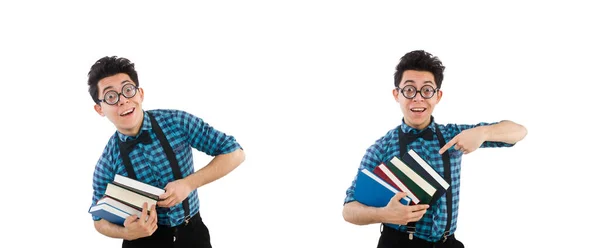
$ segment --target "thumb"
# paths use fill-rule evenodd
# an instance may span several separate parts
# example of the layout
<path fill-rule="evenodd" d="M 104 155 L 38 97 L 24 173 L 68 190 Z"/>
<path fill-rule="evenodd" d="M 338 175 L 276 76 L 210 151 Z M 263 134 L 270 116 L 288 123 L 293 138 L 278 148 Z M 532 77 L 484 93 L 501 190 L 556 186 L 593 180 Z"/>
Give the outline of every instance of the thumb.
<path fill-rule="evenodd" d="M 400 201 L 400 199 L 408 195 L 404 192 L 401 192 L 401 191 L 397 193 L 393 196 L 395 197 L 392 197 L 391 201 L 395 201 L 396 202 Z"/>
<path fill-rule="evenodd" d="M 137 217 L 136 215 L 131 215 L 127 217 L 124 222 L 124 227 L 126 227 L 130 225 L 134 222 L 136 221 Z"/>
<path fill-rule="evenodd" d="M 159 199 L 165 199 L 169 197 L 172 193 L 173 191 L 171 187 L 170 188 L 170 184 L 167 184 L 164 189 L 165 191 L 161 196 L 160 194 Z"/>

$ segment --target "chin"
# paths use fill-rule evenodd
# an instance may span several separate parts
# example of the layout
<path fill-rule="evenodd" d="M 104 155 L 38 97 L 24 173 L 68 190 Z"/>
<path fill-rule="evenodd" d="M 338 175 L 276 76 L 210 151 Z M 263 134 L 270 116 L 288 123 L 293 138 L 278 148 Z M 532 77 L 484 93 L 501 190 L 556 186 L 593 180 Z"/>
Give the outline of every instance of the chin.
<path fill-rule="evenodd" d="M 428 115 L 426 116 L 410 117 L 405 119 L 405 122 L 408 124 L 412 124 L 412 125 L 420 127 L 421 126 L 427 124 L 431 117 L 432 116 Z"/>

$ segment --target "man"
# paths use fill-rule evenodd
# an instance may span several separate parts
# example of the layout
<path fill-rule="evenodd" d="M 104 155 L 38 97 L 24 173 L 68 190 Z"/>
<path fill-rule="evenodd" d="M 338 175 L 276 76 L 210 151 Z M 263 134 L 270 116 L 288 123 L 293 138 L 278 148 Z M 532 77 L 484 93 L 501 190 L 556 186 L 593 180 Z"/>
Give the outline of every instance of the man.
<path fill-rule="evenodd" d="M 527 131 L 523 126 L 507 120 L 493 123 L 479 123 L 474 125 L 442 124 L 435 123 L 432 113 L 444 94 L 440 89 L 442 84 L 444 67 L 439 59 L 424 51 L 419 50 L 407 53 L 401 59 L 396 68 L 393 96 L 400 106 L 403 116 L 402 124 L 389 131 L 368 148 L 359 166 L 359 171 L 364 168 L 373 171 L 375 167 L 396 157 L 400 158 L 411 149 L 425 159 L 451 185 L 446 193 L 430 205 L 421 204 L 405 206 L 398 201 L 407 194 L 402 192 L 395 195 L 385 207 L 378 208 L 367 206 L 357 201 L 354 197 L 356 177 L 347 191 L 342 215 L 346 221 L 358 225 L 364 225 L 383 222 L 378 247 L 465 247 L 453 236 L 456 229 L 459 198 L 459 188 L 461 157 L 481 147 L 511 147 L 526 136 Z"/>
<path fill-rule="evenodd" d="M 112 122 L 116 128 L 116 132 L 110 138 L 96 166 L 93 177 L 93 205 L 103 196 L 108 183 L 118 174 L 164 189 L 165 193 L 160 198 L 156 206 L 151 206 L 150 214 L 143 211 L 141 219 L 134 215 L 128 217 L 122 227 L 93 215 L 94 225 L 97 231 L 108 237 L 123 239 L 123 247 L 211 247 L 209 233 L 199 214 L 199 201 L 196 189 L 226 175 L 244 161 L 245 155 L 235 138 L 215 129 L 200 118 L 179 110 L 143 110 L 144 91 L 139 87 L 138 76 L 133 64 L 127 59 L 113 56 L 99 59 L 91 68 L 88 74 L 89 92 L 95 103 L 94 108 L 97 113 Z M 206 166 L 195 172 L 191 147 L 214 157 Z"/>

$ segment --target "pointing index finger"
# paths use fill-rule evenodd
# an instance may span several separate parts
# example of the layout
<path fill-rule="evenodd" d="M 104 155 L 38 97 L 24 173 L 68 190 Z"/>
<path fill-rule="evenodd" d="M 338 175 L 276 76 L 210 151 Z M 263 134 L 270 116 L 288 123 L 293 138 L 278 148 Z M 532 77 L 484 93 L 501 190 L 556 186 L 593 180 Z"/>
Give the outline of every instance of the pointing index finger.
<path fill-rule="evenodd" d="M 457 140 L 456 137 L 451 140 L 439 150 L 439 154 L 442 154 L 451 147 L 455 144 L 456 144 Z"/>

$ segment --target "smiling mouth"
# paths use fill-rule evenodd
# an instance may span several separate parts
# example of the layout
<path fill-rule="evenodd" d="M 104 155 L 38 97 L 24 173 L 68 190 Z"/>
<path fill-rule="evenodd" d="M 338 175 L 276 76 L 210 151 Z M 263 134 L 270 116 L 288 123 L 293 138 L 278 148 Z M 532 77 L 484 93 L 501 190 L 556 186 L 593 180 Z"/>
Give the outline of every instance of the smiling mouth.
<path fill-rule="evenodd" d="M 134 112 L 135 108 L 132 108 L 120 114 L 120 116 L 126 116 L 132 114 Z"/>
<path fill-rule="evenodd" d="M 424 112 L 428 109 L 424 108 L 411 108 L 410 110 L 413 112 L 420 113 Z"/>

